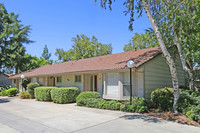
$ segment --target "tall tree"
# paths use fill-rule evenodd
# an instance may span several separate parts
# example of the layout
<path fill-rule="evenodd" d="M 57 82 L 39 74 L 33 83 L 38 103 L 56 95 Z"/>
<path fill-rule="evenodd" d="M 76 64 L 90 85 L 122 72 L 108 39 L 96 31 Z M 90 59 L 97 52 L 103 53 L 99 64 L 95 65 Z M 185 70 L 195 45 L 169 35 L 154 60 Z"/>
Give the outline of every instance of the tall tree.
<path fill-rule="evenodd" d="M 177 72 L 175 62 L 172 55 L 169 52 L 167 44 L 173 45 L 172 43 L 170 44 L 171 39 L 172 41 L 173 39 L 175 43 L 178 43 L 178 40 L 174 38 L 176 28 L 173 28 L 173 24 L 174 26 L 176 22 L 173 18 L 169 17 L 169 13 L 173 16 L 177 15 L 174 12 L 177 8 L 180 12 L 181 10 L 180 6 L 181 7 L 185 7 L 190 6 L 190 3 L 185 3 L 184 0 L 172 0 L 174 1 L 166 0 L 124 0 L 124 6 L 125 4 L 127 10 L 123 12 L 126 14 L 124 15 L 130 14 L 129 29 L 133 30 L 134 15 L 137 13 L 139 14 L 139 17 L 142 16 L 142 13 L 144 10 L 152 26 L 159 44 L 164 55 L 166 59 L 170 69 L 174 91 L 174 97 L 173 112 L 177 112 L 176 107 L 177 102 L 179 98 L 179 86 Z M 108 4 L 110 9 L 113 1 L 113 0 L 101 0 L 100 4 L 104 9 Z M 165 27 L 166 24 L 160 23 L 161 20 L 163 23 L 163 19 L 168 25 L 168 27 Z M 168 5 L 169 9 L 165 10 L 165 5 Z M 190 0 L 186 0 L 187 2 Z M 181 15 L 185 16 L 184 14 Z M 97 0 L 95 0 L 96 3 Z M 179 53 L 180 55 L 180 50 Z"/>
<path fill-rule="evenodd" d="M 42 57 L 43 58 L 46 60 L 49 60 L 51 56 L 51 53 L 49 53 L 47 45 L 46 44 L 43 50 Z"/>
<path fill-rule="evenodd" d="M 112 53 L 112 48 L 111 44 L 105 44 L 99 43 L 97 38 L 94 36 L 92 36 L 91 40 L 90 38 L 82 34 L 80 35 L 75 36 L 77 37 L 72 38 L 73 44 L 72 49 L 69 50 L 65 52 L 63 49 L 56 49 L 56 51 L 55 55 L 58 56 L 58 60 L 62 61 L 66 61 L 80 59 L 88 58 L 98 56 L 110 54 Z"/>
<path fill-rule="evenodd" d="M 14 53 L 19 54 L 17 53 L 21 51 L 17 49 L 19 49 L 24 45 L 22 44 L 27 44 L 32 42 L 29 38 L 30 26 L 25 26 L 21 24 L 21 20 L 18 19 L 18 15 L 15 15 L 13 12 L 9 13 L 7 11 L 4 5 L 0 3 L 0 70 L 5 67 L 10 66 L 15 63 L 12 63 L 16 60 L 10 60 Z"/>
<path fill-rule="evenodd" d="M 163 41 L 164 39 L 165 44 L 170 44 L 170 45 L 174 44 L 177 46 L 181 61 L 184 71 L 189 74 L 189 85 L 191 90 L 194 89 L 193 84 L 194 75 L 193 72 L 193 68 L 194 66 L 199 64 L 200 62 L 200 34 L 199 23 L 200 19 L 199 14 L 200 8 L 199 4 L 199 0 L 192 0 L 176 1 L 178 0 L 171 1 L 161 0 L 153 5 L 157 5 L 157 9 L 160 9 L 156 11 L 155 10 L 154 14 L 159 14 L 155 17 L 154 17 L 158 25 L 160 31 L 163 36 Z M 129 44 L 128 44 L 126 48 L 133 46 Z M 139 45 L 143 46 L 142 44 Z"/>
<path fill-rule="evenodd" d="M 139 49 L 150 48 L 154 47 L 158 47 L 159 45 L 155 36 L 154 32 L 148 31 L 146 32 L 141 34 L 135 33 L 134 36 L 133 36 L 131 41 L 127 44 L 125 44 L 124 49 L 124 51 L 131 51 L 135 49 L 133 48 Z"/>

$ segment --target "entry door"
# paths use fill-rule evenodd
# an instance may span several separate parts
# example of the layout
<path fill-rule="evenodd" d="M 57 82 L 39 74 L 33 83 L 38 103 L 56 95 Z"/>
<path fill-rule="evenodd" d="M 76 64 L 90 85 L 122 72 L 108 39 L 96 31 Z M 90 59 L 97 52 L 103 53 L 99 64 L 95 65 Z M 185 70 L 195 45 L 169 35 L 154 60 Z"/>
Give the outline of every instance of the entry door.
<path fill-rule="evenodd" d="M 48 86 L 55 86 L 55 77 L 49 77 L 49 81 Z"/>
<path fill-rule="evenodd" d="M 97 88 L 97 75 L 95 75 L 94 78 L 94 91 L 98 91 Z"/>
<path fill-rule="evenodd" d="M 90 80 L 90 90 L 93 91 L 97 91 L 97 75 L 91 75 Z"/>

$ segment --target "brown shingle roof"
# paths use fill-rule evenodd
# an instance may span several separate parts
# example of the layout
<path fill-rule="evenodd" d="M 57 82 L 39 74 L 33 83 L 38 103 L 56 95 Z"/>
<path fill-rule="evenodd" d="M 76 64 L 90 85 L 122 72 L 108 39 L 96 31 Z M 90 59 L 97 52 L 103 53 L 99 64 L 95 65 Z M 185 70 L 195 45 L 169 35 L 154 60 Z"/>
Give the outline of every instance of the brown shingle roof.
<path fill-rule="evenodd" d="M 77 61 L 70 61 L 56 64 L 50 65 L 42 66 L 38 68 L 24 72 L 23 73 L 12 76 L 9 78 L 20 78 L 20 75 L 25 75 L 25 77 L 32 77 L 46 75 L 51 75 L 64 73 L 77 72 L 96 71 L 106 70 L 119 69 L 123 69 L 127 67 L 126 64 L 128 60 L 132 60 L 135 62 L 135 66 L 138 67 L 149 60 L 161 53 L 161 49 L 158 47 L 154 47 L 156 48 L 143 49 L 135 51 L 132 51 L 114 54 L 102 56 L 94 57 L 93 58 L 81 59 Z"/>

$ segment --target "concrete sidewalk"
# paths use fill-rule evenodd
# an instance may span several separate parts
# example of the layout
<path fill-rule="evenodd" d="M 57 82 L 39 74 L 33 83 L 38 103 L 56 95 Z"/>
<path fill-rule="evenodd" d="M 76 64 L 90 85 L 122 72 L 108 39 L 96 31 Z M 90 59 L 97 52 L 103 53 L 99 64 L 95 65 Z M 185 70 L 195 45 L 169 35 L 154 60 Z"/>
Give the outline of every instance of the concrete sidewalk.
<path fill-rule="evenodd" d="M 200 133 L 200 128 L 192 126 L 184 125 L 155 118 L 143 115 L 132 113 L 128 113 L 117 111 L 113 111 L 96 109 L 83 107 L 79 107 L 74 104 L 56 104 L 49 102 L 39 102 L 34 100 L 28 99 L 18 99 L 6 97 L 0 97 L 0 132 L 5 133 L 17 133 L 21 132 L 26 133 L 62 133 L 66 132 L 85 133 L 120 133 L 124 132 L 129 133 L 144 133 L 148 132 L 157 133 Z"/>

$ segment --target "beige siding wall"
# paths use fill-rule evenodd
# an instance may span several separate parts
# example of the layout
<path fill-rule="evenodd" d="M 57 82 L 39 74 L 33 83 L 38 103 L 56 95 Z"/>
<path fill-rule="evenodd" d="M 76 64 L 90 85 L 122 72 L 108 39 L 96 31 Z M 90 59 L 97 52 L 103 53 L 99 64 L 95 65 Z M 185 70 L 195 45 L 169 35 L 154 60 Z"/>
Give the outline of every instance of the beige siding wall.
<path fill-rule="evenodd" d="M 12 85 L 11 85 L 13 88 L 17 88 L 17 78 L 15 83 L 13 78 L 12 80 Z"/>
<path fill-rule="evenodd" d="M 55 85 L 58 87 L 75 87 L 79 88 L 79 89 L 82 93 L 83 89 L 83 74 L 78 74 L 76 75 L 81 75 L 81 82 L 75 82 L 75 74 L 64 74 L 66 75 L 61 75 L 55 76 Z M 57 82 L 57 77 L 61 77 L 62 78 L 62 82 L 58 83 L 60 82 Z"/>
<path fill-rule="evenodd" d="M 159 55 L 150 61 L 144 64 L 145 70 L 145 74 L 144 72 L 145 78 L 144 76 L 145 96 L 147 98 L 149 98 L 152 91 L 157 88 L 168 87 L 172 87 L 172 83 L 171 76 L 168 64 L 166 62 L 165 56 L 164 58 L 163 55 Z M 178 54 L 174 55 L 176 56 L 175 61 L 178 75 L 179 85 L 180 86 L 186 85 L 185 84 L 185 72 L 183 71 L 179 56 Z"/>

